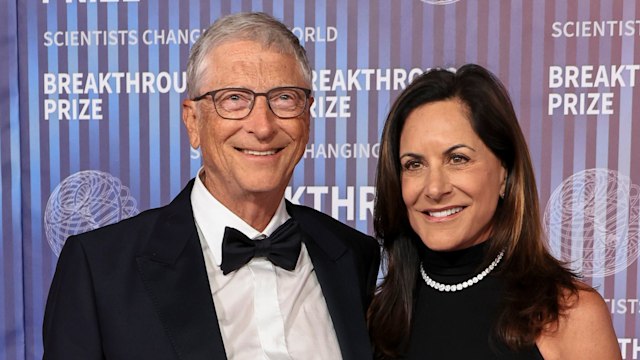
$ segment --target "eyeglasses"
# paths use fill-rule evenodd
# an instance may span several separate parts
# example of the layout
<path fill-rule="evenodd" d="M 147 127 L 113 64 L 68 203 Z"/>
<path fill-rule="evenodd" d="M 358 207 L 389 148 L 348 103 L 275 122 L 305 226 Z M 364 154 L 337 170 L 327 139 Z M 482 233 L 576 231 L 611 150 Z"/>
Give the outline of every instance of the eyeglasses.
<path fill-rule="evenodd" d="M 308 99 L 311 93 L 310 89 L 295 87 L 278 87 L 270 90 L 265 93 L 257 93 L 251 90 L 243 88 L 226 88 L 210 91 L 191 100 L 198 101 L 203 99 L 208 96 L 212 98 L 215 110 L 220 117 L 231 120 L 241 120 L 248 116 L 251 112 L 255 103 L 256 96 L 265 96 L 270 109 L 278 118 L 287 119 L 298 117 L 305 111 Z"/>

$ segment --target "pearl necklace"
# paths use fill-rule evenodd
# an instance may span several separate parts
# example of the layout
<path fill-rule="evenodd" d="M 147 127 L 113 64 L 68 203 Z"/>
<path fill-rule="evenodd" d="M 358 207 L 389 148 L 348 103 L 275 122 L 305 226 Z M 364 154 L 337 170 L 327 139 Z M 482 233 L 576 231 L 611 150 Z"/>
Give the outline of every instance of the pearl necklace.
<path fill-rule="evenodd" d="M 428 276 L 424 270 L 422 261 L 420 265 L 420 270 L 422 277 L 427 285 L 441 292 L 455 292 L 469 287 L 477 283 L 487 276 L 500 262 L 504 254 L 504 250 L 502 250 L 489 266 L 480 273 L 468 280 L 461 283 L 450 285 L 446 285 L 438 282 L 432 279 Z"/>

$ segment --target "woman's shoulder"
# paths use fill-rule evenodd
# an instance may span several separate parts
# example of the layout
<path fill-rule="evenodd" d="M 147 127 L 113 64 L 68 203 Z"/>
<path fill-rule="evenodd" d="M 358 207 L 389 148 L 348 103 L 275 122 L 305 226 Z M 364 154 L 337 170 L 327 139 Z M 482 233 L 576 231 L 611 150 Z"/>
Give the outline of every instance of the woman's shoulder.
<path fill-rule="evenodd" d="M 612 359 L 610 360 L 621 359 L 620 351 L 612 323 L 609 309 L 600 294 L 586 284 L 578 283 L 578 292 L 572 293 L 567 291 L 560 300 L 561 305 L 565 309 L 561 314 L 557 323 L 549 325 L 541 334 L 536 343 L 545 360 L 564 359 Z"/>

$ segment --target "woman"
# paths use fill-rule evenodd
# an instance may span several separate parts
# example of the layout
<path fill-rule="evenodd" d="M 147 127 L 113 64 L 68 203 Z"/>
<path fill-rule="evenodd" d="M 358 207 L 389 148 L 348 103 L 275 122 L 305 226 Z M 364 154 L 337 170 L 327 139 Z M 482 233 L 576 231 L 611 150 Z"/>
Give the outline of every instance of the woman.
<path fill-rule="evenodd" d="M 535 179 L 527 147 L 506 89 L 491 73 L 477 65 L 465 65 L 455 73 L 445 70 L 433 70 L 415 79 L 397 99 L 390 112 L 383 131 L 378 169 L 374 224 L 376 234 L 383 242 L 387 266 L 386 275 L 369 310 L 370 332 L 378 358 L 435 359 L 621 359 L 620 353 L 607 308 L 599 294 L 582 282 L 547 252 L 541 227 Z"/>

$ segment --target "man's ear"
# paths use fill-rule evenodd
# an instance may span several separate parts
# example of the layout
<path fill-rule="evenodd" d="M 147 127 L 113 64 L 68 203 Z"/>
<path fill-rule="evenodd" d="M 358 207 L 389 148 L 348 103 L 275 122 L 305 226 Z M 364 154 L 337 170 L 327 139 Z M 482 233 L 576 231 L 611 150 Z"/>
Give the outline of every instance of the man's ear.
<path fill-rule="evenodd" d="M 200 145 L 200 141 L 199 137 L 200 133 L 199 114 L 196 102 L 189 99 L 185 99 L 182 103 L 182 120 L 184 124 L 188 134 L 190 143 L 192 148 L 197 149 Z"/>

